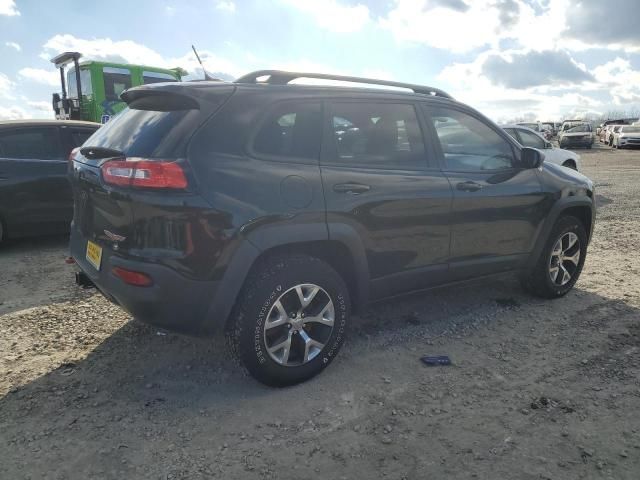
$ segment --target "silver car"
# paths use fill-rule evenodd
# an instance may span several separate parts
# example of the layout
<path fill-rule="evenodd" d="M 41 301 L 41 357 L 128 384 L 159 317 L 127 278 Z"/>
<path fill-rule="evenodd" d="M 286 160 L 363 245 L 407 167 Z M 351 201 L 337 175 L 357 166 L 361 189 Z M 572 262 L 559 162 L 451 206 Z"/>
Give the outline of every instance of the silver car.
<path fill-rule="evenodd" d="M 503 125 L 502 128 L 511 136 L 522 145 L 526 147 L 536 148 L 544 154 L 546 162 L 553 163 L 577 170 L 581 168 L 580 156 L 574 152 L 555 147 L 541 135 L 537 132 L 529 128 L 518 125 Z"/>
<path fill-rule="evenodd" d="M 613 134 L 612 145 L 615 148 L 623 148 L 627 147 L 640 146 L 640 126 L 630 125 L 624 125 L 620 126 L 619 130 Z"/>

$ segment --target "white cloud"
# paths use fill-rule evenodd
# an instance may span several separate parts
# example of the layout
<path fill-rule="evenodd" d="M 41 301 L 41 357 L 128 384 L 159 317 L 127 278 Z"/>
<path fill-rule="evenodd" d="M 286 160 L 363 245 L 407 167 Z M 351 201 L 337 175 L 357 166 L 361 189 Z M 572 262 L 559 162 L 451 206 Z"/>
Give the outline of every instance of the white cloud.
<path fill-rule="evenodd" d="M 18 74 L 21 78 L 36 82 L 37 83 L 53 86 L 60 86 L 60 79 L 59 72 L 54 69 L 50 70 L 35 68 L 27 67 L 19 70 Z"/>
<path fill-rule="evenodd" d="M 25 119 L 30 117 L 29 113 L 23 109 L 19 107 L 15 106 L 3 107 L 5 106 L 0 105 L 0 120 L 8 120 Z"/>
<path fill-rule="evenodd" d="M 14 99 L 13 92 L 15 85 L 9 78 L 9 77 L 2 73 L 0 73 L 0 98 L 10 99 Z"/>
<path fill-rule="evenodd" d="M 594 76 L 596 77 L 597 81 L 610 91 L 616 105 L 627 105 L 633 102 L 640 103 L 640 71 L 633 69 L 629 61 L 618 57 L 612 61 L 606 63 L 593 69 Z"/>
<path fill-rule="evenodd" d="M 27 100 L 27 105 L 33 109 L 42 112 L 46 112 L 51 116 L 53 111 L 51 102 L 43 101 L 31 101 Z"/>
<path fill-rule="evenodd" d="M 230 1 L 218 1 L 216 5 L 216 9 L 224 11 L 231 13 L 234 13 L 236 10 L 236 6 L 234 2 Z"/>
<path fill-rule="evenodd" d="M 368 7 L 362 4 L 350 5 L 345 5 L 336 0 L 284 0 L 288 5 L 314 17 L 317 24 L 322 28 L 339 33 L 347 33 L 359 31 L 370 21 L 370 13 Z"/>
<path fill-rule="evenodd" d="M 19 52 L 22 50 L 20 45 L 18 43 L 10 41 L 6 41 L 8 42 L 5 42 L 5 46 L 12 48 Z"/>
<path fill-rule="evenodd" d="M 0 0 L 0 15 L 13 16 L 19 16 L 20 12 L 18 11 L 14 0 Z"/>

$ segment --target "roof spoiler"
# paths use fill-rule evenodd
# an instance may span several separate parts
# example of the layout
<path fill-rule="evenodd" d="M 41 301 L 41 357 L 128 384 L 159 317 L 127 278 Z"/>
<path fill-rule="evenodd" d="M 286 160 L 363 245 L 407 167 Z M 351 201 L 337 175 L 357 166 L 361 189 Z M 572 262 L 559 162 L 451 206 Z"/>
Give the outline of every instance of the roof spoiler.
<path fill-rule="evenodd" d="M 448 98 L 453 98 L 449 94 L 442 90 L 432 87 L 406 83 L 359 77 L 328 74 L 300 72 L 292 72 L 276 70 L 258 70 L 245 75 L 235 80 L 235 83 L 264 84 L 273 85 L 285 85 L 298 78 L 304 78 L 321 79 L 375 85 L 389 86 L 408 89 L 415 93 Z M 267 77 L 263 81 L 262 77 Z"/>

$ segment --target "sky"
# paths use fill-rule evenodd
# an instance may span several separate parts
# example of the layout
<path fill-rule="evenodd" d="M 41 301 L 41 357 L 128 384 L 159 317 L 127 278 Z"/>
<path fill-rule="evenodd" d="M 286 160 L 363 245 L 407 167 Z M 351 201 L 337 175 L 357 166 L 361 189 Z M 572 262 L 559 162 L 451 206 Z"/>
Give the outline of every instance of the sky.
<path fill-rule="evenodd" d="M 155 66 L 186 68 L 192 78 L 202 75 L 190 47 L 194 43 L 208 71 L 229 81 L 253 70 L 272 68 L 373 77 L 428 85 L 442 89 L 497 121 L 558 119 L 640 110 L 640 0 L 369 0 L 111 0 L 103 2 L 80 0 L 0 0 L 0 119 L 23 118 L 52 118 L 51 94 L 60 90 L 59 75 L 49 60 L 62 51 L 80 51 L 85 59 L 117 61 Z"/>

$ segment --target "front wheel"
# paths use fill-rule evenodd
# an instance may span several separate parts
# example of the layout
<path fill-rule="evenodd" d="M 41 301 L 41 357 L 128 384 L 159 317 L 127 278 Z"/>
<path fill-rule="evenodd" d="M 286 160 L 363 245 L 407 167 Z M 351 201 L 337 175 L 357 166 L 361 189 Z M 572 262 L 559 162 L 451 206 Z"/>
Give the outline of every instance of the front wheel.
<path fill-rule="evenodd" d="M 538 296 L 546 298 L 555 298 L 563 296 L 571 290 L 577 281 L 582 270 L 586 256 L 587 242 L 587 236 L 585 228 L 580 220 L 572 216 L 563 216 L 558 219 L 533 269 L 522 278 L 522 283 L 526 290 Z"/>
<path fill-rule="evenodd" d="M 289 255 L 270 259 L 254 270 L 247 280 L 238 300 L 227 329 L 227 339 L 233 353 L 251 375 L 259 381 L 269 386 L 288 386 L 307 380 L 321 372 L 336 356 L 344 341 L 350 316 L 350 303 L 348 290 L 341 276 L 328 264 L 314 257 L 303 255 Z"/>

